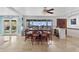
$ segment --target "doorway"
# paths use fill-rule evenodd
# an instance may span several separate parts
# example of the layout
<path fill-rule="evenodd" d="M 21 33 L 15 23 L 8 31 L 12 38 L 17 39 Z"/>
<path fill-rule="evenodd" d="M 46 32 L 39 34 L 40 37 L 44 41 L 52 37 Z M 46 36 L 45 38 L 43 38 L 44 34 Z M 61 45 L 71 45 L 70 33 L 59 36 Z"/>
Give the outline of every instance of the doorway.
<path fill-rule="evenodd" d="M 17 20 L 5 20 L 3 21 L 4 27 L 4 35 L 16 35 L 17 33 Z"/>

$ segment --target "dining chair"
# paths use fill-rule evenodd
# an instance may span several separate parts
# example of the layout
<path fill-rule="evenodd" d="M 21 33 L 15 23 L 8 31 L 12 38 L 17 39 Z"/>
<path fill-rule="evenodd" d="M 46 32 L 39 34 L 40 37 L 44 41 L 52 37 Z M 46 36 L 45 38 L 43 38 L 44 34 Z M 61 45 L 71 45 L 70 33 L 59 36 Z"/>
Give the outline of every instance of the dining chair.
<path fill-rule="evenodd" d="M 48 41 L 48 37 L 47 33 L 43 33 L 42 36 L 42 41 L 46 41 L 47 42 Z"/>
<path fill-rule="evenodd" d="M 35 43 L 38 36 L 38 34 L 37 33 L 33 33 L 32 36 L 31 41 L 33 46 L 34 41 Z"/>

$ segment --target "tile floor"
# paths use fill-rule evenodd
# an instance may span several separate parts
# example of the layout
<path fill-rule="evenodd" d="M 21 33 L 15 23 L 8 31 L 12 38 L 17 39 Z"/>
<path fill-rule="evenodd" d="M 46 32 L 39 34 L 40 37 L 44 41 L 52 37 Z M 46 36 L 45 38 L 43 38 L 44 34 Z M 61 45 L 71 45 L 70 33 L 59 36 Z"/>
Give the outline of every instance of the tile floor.
<path fill-rule="evenodd" d="M 79 50 L 79 38 L 76 38 L 68 37 L 65 39 L 59 39 L 56 37 L 54 35 L 52 41 L 47 42 L 49 43 L 43 42 L 45 43 L 41 45 L 40 43 L 39 46 L 36 42 L 33 46 L 31 43 L 30 39 L 28 39 L 25 43 L 24 38 L 25 37 L 11 36 L 6 36 L 2 37 L 1 35 L 0 40 L 0 52 L 78 52 Z M 1 40 L 4 39 L 4 41 Z"/>

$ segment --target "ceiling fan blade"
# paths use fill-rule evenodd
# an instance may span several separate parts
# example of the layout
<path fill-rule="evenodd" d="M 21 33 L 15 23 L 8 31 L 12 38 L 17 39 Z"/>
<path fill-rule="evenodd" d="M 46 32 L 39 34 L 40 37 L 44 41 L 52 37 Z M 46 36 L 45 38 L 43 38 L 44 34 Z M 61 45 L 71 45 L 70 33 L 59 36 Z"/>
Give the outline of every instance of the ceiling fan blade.
<path fill-rule="evenodd" d="M 53 12 L 51 12 L 47 11 L 47 13 L 53 14 Z"/>
<path fill-rule="evenodd" d="M 53 8 L 46 11 L 50 11 L 55 10 Z"/>
<path fill-rule="evenodd" d="M 50 13 L 48 14 L 53 14 L 52 10 L 53 12 L 54 9 L 53 8 L 49 9 L 46 8 L 48 7 L 44 7 L 44 8 L 43 12 Z"/>

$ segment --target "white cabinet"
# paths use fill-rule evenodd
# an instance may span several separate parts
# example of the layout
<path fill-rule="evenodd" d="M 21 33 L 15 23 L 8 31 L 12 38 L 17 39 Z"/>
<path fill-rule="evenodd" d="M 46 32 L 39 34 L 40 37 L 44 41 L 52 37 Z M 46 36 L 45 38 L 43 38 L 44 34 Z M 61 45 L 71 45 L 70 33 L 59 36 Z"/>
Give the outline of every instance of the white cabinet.
<path fill-rule="evenodd" d="M 62 28 L 59 28 L 59 38 L 61 39 L 65 39 L 66 37 L 66 29 Z"/>
<path fill-rule="evenodd" d="M 60 38 L 58 39 L 65 39 L 66 37 L 66 29 L 64 28 L 56 28 L 56 34 L 54 34 L 58 37 Z"/>

